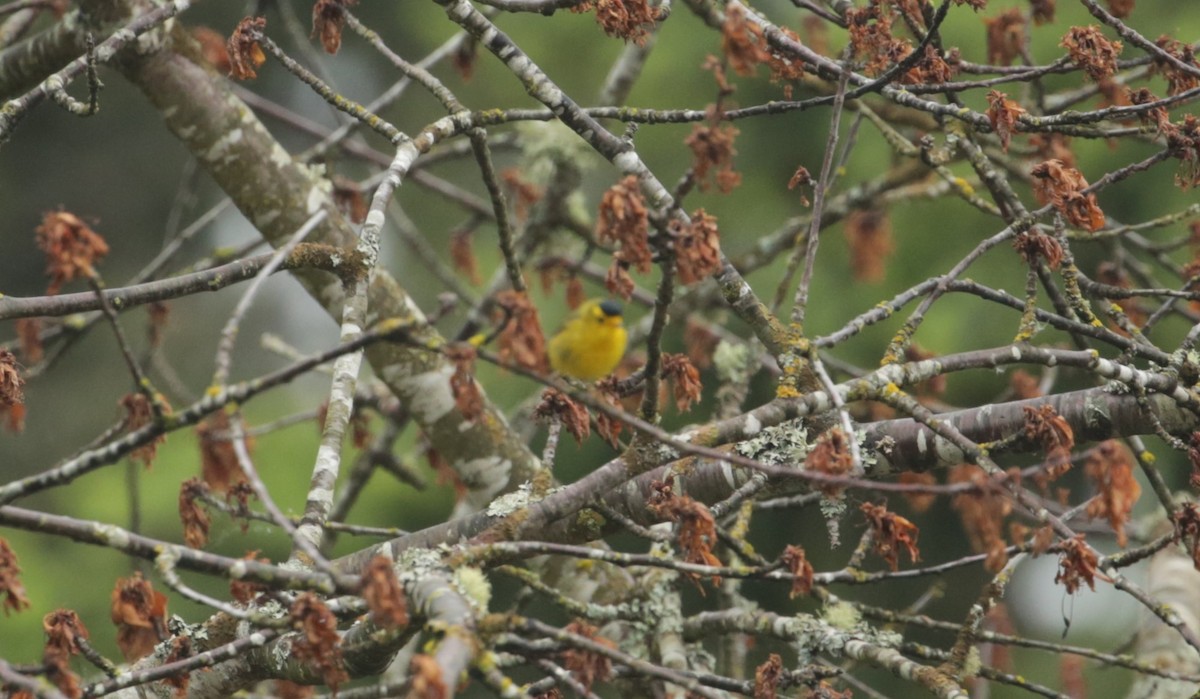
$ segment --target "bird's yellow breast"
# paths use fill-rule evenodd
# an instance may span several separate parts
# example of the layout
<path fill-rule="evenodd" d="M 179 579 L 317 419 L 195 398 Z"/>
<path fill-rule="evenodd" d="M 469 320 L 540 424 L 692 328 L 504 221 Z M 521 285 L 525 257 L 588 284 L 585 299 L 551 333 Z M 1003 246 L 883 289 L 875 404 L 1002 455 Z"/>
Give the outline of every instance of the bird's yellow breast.
<path fill-rule="evenodd" d="M 612 303 L 594 300 L 584 303 L 566 323 L 561 331 L 550 340 L 548 349 L 551 366 L 558 373 L 582 380 L 592 381 L 610 374 L 621 361 L 627 345 L 627 332 L 622 323 L 619 307 Z"/>

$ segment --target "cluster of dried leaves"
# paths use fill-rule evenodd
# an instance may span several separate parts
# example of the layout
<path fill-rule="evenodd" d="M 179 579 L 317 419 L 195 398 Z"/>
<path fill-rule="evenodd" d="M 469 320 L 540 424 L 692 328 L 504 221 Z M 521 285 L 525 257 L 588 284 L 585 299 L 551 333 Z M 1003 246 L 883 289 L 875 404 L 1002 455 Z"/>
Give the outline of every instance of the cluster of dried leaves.
<path fill-rule="evenodd" d="M 1098 571 L 1098 555 L 1094 549 L 1087 545 L 1082 534 L 1060 542 L 1061 552 L 1059 566 L 1059 570 L 1055 578 L 1055 583 L 1062 583 L 1067 593 L 1072 594 L 1079 590 L 1082 584 L 1087 584 L 1090 589 L 1095 590 L 1095 578 L 1100 577 L 1103 581 L 1108 579 Z"/>
<path fill-rule="evenodd" d="M 46 213 L 41 225 L 35 230 L 38 247 L 45 253 L 47 260 L 46 274 L 51 278 L 46 293 L 57 294 L 65 283 L 78 279 L 90 279 L 96 275 L 94 265 L 108 254 L 109 247 L 105 240 L 78 217 L 65 211 Z"/>
<path fill-rule="evenodd" d="M 793 582 L 789 594 L 789 598 L 810 594 L 813 586 L 815 571 L 812 565 L 807 559 L 805 550 L 801 547 L 788 544 L 780 556 L 780 563 L 793 575 Z"/>
<path fill-rule="evenodd" d="M 362 572 L 362 595 L 371 611 L 371 621 L 378 626 L 389 629 L 396 629 L 406 626 L 409 621 L 406 597 L 396 576 L 392 560 L 383 556 L 375 556 Z"/>
<path fill-rule="evenodd" d="M 328 54 L 336 54 L 340 47 L 342 30 L 346 20 L 347 8 L 356 4 L 358 0 L 318 0 L 313 4 L 312 17 L 313 26 L 312 37 L 318 37 L 323 48 Z"/>
<path fill-rule="evenodd" d="M 649 245 L 649 215 L 635 175 L 629 175 L 608 189 L 602 196 L 596 221 L 595 235 L 598 242 L 618 245 L 619 249 L 615 252 L 606 280 L 606 286 L 610 293 L 627 300 L 633 295 L 634 283 L 628 272 L 631 267 L 642 274 L 650 270 L 653 257 Z"/>
<path fill-rule="evenodd" d="M 1071 28 L 1059 44 L 1067 50 L 1071 60 L 1085 71 L 1088 76 L 1098 83 L 1103 82 L 1112 77 L 1117 69 L 1117 60 L 1123 48 L 1121 41 L 1108 40 L 1097 26 L 1080 27 L 1076 26 Z"/>
<path fill-rule="evenodd" d="M 1042 205 L 1049 203 L 1072 224 L 1090 231 L 1095 231 L 1104 227 L 1105 217 L 1098 204 L 1094 194 L 1085 191 L 1089 186 L 1087 181 L 1079 171 L 1060 160 L 1052 159 L 1036 165 L 1031 171 L 1034 181 L 1034 194 Z"/>
<path fill-rule="evenodd" d="M 947 481 L 952 484 L 971 483 L 976 486 L 976 490 L 955 495 L 951 505 L 958 513 L 973 550 L 987 554 L 984 567 L 993 573 L 999 571 L 1008 561 L 1007 545 L 1004 538 L 1004 522 L 1013 509 L 1012 501 L 1006 492 L 977 465 L 965 464 L 951 468 Z"/>
<path fill-rule="evenodd" d="M 677 522 L 677 541 L 683 556 L 683 561 L 691 564 L 718 567 L 723 565 L 712 551 L 717 542 L 716 522 L 713 516 L 705 505 L 685 495 L 676 495 L 669 483 L 654 482 L 654 493 L 648 503 L 649 510 L 662 519 Z M 721 577 L 714 575 L 711 580 L 714 585 L 719 585 Z M 699 574 L 689 574 L 690 578 L 698 584 Z"/>
<path fill-rule="evenodd" d="M 16 358 L 12 353 L 4 349 L 0 349 L 0 416 L 3 420 L 6 428 L 14 432 L 19 432 L 23 429 L 25 412 L 23 386 L 25 382 L 20 375 Z"/>
<path fill-rule="evenodd" d="M 125 412 L 125 420 L 124 425 L 126 432 L 134 432 L 155 422 L 154 410 L 150 399 L 145 393 L 130 393 L 122 397 L 119 404 Z M 164 432 L 130 452 L 129 457 L 131 461 L 142 463 L 147 469 L 151 466 L 157 454 L 158 447 L 166 441 L 166 436 Z M 165 399 L 158 397 L 159 405 L 166 408 Z"/>
<path fill-rule="evenodd" d="M 850 33 L 851 50 L 854 57 L 865 62 L 864 73 L 879 76 L 907 59 L 915 51 L 912 42 L 907 38 L 895 36 L 893 32 L 893 10 L 896 3 L 891 0 L 872 0 L 868 6 L 846 11 L 847 27 Z M 898 82 L 906 84 L 930 83 L 935 84 L 949 81 L 958 71 L 956 53 L 945 57 L 931 44 L 927 44 L 915 64 L 898 77 Z M 914 12 L 915 17 L 921 17 L 921 13 Z"/>
<path fill-rule="evenodd" d="M 474 421 L 482 414 L 484 407 L 484 399 L 480 388 L 474 377 L 474 371 L 476 356 L 476 349 L 467 343 L 457 343 L 446 347 L 443 353 L 454 368 L 450 381 L 450 387 L 457 409 L 466 421 Z"/>
<path fill-rule="evenodd" d="M 167 598 L 164 594 L 154 589 L 150 582 L 144 579 L 139 571 L 131 577 L 119 579 L 111 594 L 111 620 L 118 630 L 117 643 L 127 661 L 134 661 L 149 654 L 157 643 L 167 638 L 166 624 Z"/>
<path fill-rule="evenodd" d="M 1097 493 L 1088 503 L 1086 510 L 1089 517 L 1107 519 L 1116 534 L 1118 546 L 1124 547 L 1128 543 L 1124 525 L 1130 518 L 1133 507 L 1141 493 L 1141 487 L 1135 478 L 1132 457 L 1127 448 L 1115 440 L 1106 440 L 1090 451 L 1084 465 L 1085 472 L 1095 485 Z"/>
<path fill-rule="evenodd" d="M 594 11 L 596 21 L 609 36 L 616 37 L 642 45 L 648 37 L 649 30 L 658 19 L 658 10 L 651 7 L 648 0 L 584 0 L 571 8 L 575 12 L 583 12 Z"/>
<path fill-rule="evenodd" d="M 75 612 L 68 609 L 60 609 L 44 616 L 42 624 L 46 637 L 43 653 L 43 663 L 46 668 L 46 676 L 63 694 L 72 699 L 77 699 L 83 694 L 77 676 L 70 670 L 69 663 L 71 656 L 81 653 L 81 644 L 86 642 L 89 637 L 88 630 Z"/>
<path fill-rule="evenodd" d="M 881 557 L 893 571 L 898 570 L 899 556 L 902 551 L 906 553 L 914 564 L 920 557 L 916 542 L 920 532 L 912 522 L 897 514 L 889 511 L 885 505 L 877 505 L 870 503 L 864 503 L 859 507 L 866 517 L 872 532 L 872 540 L 875 553 Z"/>
<path fill-rule="evenodd" d="M 847 216 L 844 226 L 844 233 L 848 243 L 851 255 L 851 265 L 855 279 L 866 282 L 879 282 L 885 278 L 888 258 L 894 250 L 891 225 L 886 210 L 878 208 L 856 209 Z"/>
<path fill-rule="evenodd" d="M 1027 439 L 1040 446 L 1046 458 L 1044 464 L 1045 473 L 1040 482 L 1044 488 L 1046 484 L 1057 479 L 1071 467 L 1071 452 L 1074 446 L 1074 434 L 1070 425 L 1062 416 L 1058 415 L 1053 406 L 1047 404 L 1036 407 L 1023 407 L 1024 419 L 1024 434 Z"/>
<path fill-rule="evenodd" d="M 820 435 L 806 457 L 805 466 L 806 470 L 817 472 L 832 476 L 843 476 L 848 474 L 853 466 L 853 460 L 848 440 L 844 432 L 839 428 L 833 428 Z M 818 484 L 818 488 L 829 497 L 836 497 L 843 491 L 840 486 Z"/>
<path fill-rule="evenodd" d="M 257 77 L 257 69 L 265 63 L 266 57 L 259 42 L 266 25 L 266 19 L 262 17 L 247 17 L 238 24 L 227 43 L 226 48 L 230 69 L 229 75 L 236 80 L 249 80 Z"/>
<path fill-rule="evenodd" d="M 289 615 L 296 630 L 300 632 L 292 647 L 292 655 L 302 663 L 310 663 L 318 670 L 323 682 L 336 692 L 337 687 L 349 677 L 343 664 L 340 637 L 337 631 L 337 619 L 321 599 L 311 593 L 303 593 L 296 598 L 289 610 Z"/>
<path fill-rule="evenodd" d="M 30 606 L 26 591 L 20 580 L 20 569 L 17 557 L 5 539 L 0 538 L 0 603 L 6 616 L 12 611 L 18 612 Z"/>
<path fill-rule="evenodd" d="M 575 439 L 579 444 L 590 435 L 590 423 L 588 410 L 585 406 L 554 388 L 548 388 L 543 391 L 541 398 L 533 413 L 534 417 L 543 421 L 559 421 Z"/>
<path fill-rule="evenodd" d="M 498 337 L 500 359 L 504 362 L 509 363 L 540 373 L 545 373 L 547 369 L 546 343 L 536 308 L 527 292 L 508 289 L 496 294 L 496 304 L 502 311 L 507 320 Z"/>
<path fill-rule="evenodd" d="M 607 656 L 589 649 L 578 647 L 569 647 L 560 653 L 563 660 L 563 665 L 582 686 L 589 691 L 595 682 L 608 680 L 612 675 L 612 660 Z M 564 626 L 564 633 L 581 637 L 594 644 L 613 649 L 618 648 L 612 641 L 599 635 L 599 629 L 579 619 Z"/>

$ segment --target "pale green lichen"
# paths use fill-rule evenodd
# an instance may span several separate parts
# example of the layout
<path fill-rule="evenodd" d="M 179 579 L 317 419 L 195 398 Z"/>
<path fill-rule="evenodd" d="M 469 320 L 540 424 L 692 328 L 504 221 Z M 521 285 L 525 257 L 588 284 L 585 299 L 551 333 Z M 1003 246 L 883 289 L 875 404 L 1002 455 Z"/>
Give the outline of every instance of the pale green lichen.
<path fill-rule="evenodd" d="M 735 445 L 735 450 L 738 454 L 767 464 L 776 465 L 796 466 L 803 463 L 808 454 L 807 431 L 798 420 L 764 428 L 756 435 Z"/>
<path fill-rule="evenodd" d="M 487 506 L 487 515 L 494 517 L 505 517 L 523 509 L 542 498 L 535 496 L 532 482 L 525 482 L 514 491 L 497 497 Z"/>
<path fill-rule="evenodd" d="M 477 612 L 484 613 L 488 611 L 492 593 L 490 582 L 480 569 L 472 566 L 465 566 L 455 569 L 453 576 L 453 582 L 457 590 L 470 602 Z"/>
<path fill-rule="evenodd" d="M 597 156 L 585 141 L 559 121 L 540 122 L 536 121 L 519 122 L 516 128 L 523 151 L 521 170 L 524 175 L 536 185 L 546 186 L 554 175 L 560 163 L 570 163 L 572 167 L 581 169 L 595 163 Z"/>
<path fill-rule="evenodd" d="M 750 350 L 748 345 L 721 340 L 714 351 L 713 358 L 713 364 L 719 380 L 723 383 L 730 383 L 741 385 L 748 377 Z"/>
<path fill-rule="evenodd" d="M 822 616 L 827 623 L 836 628 L 843 631 L 853 631 L 858 627 L 861 621 L 861 615 L 857 609 L 848 602 L 838 601 L 826 606 L 823 610 Z"/>
<path fill-rule="evenodd" d="M 976 677 L 979 673 L 983 665 L 981 655 L 978 647 L 972 646 L 969 650 L 961 671 L 961 675 L 964 679 Z"/>

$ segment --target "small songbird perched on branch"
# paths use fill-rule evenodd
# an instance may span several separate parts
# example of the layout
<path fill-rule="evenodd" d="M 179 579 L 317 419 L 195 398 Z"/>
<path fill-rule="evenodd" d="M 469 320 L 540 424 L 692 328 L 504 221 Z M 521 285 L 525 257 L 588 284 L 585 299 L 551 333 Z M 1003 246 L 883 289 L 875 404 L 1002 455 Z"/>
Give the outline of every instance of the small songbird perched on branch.
<path fill-rule="evenodd" d="M 624 326 L 621 306 L 616 301 L 604 299 L 592 299 L 585 302 L 568 317 L 563 327 L 549 342 L 549 357 L 552 368 L 560 374 L 585 381 L 593 381 L 611 373 L 621 361 L 626 348 L 628 337 Z"/>

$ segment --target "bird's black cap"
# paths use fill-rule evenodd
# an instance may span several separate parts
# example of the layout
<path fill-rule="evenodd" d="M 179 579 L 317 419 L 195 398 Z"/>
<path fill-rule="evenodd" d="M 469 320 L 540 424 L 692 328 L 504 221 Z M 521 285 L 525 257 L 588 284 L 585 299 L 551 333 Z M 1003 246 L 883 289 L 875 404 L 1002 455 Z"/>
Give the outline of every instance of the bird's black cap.
<path fill-rule="evenodd" d="M 612 300 L 604 300 L 599 305 L 600 309 L 608 316 L 613 317 L 622 315 L 622 309 L 620 304 Z"/>

